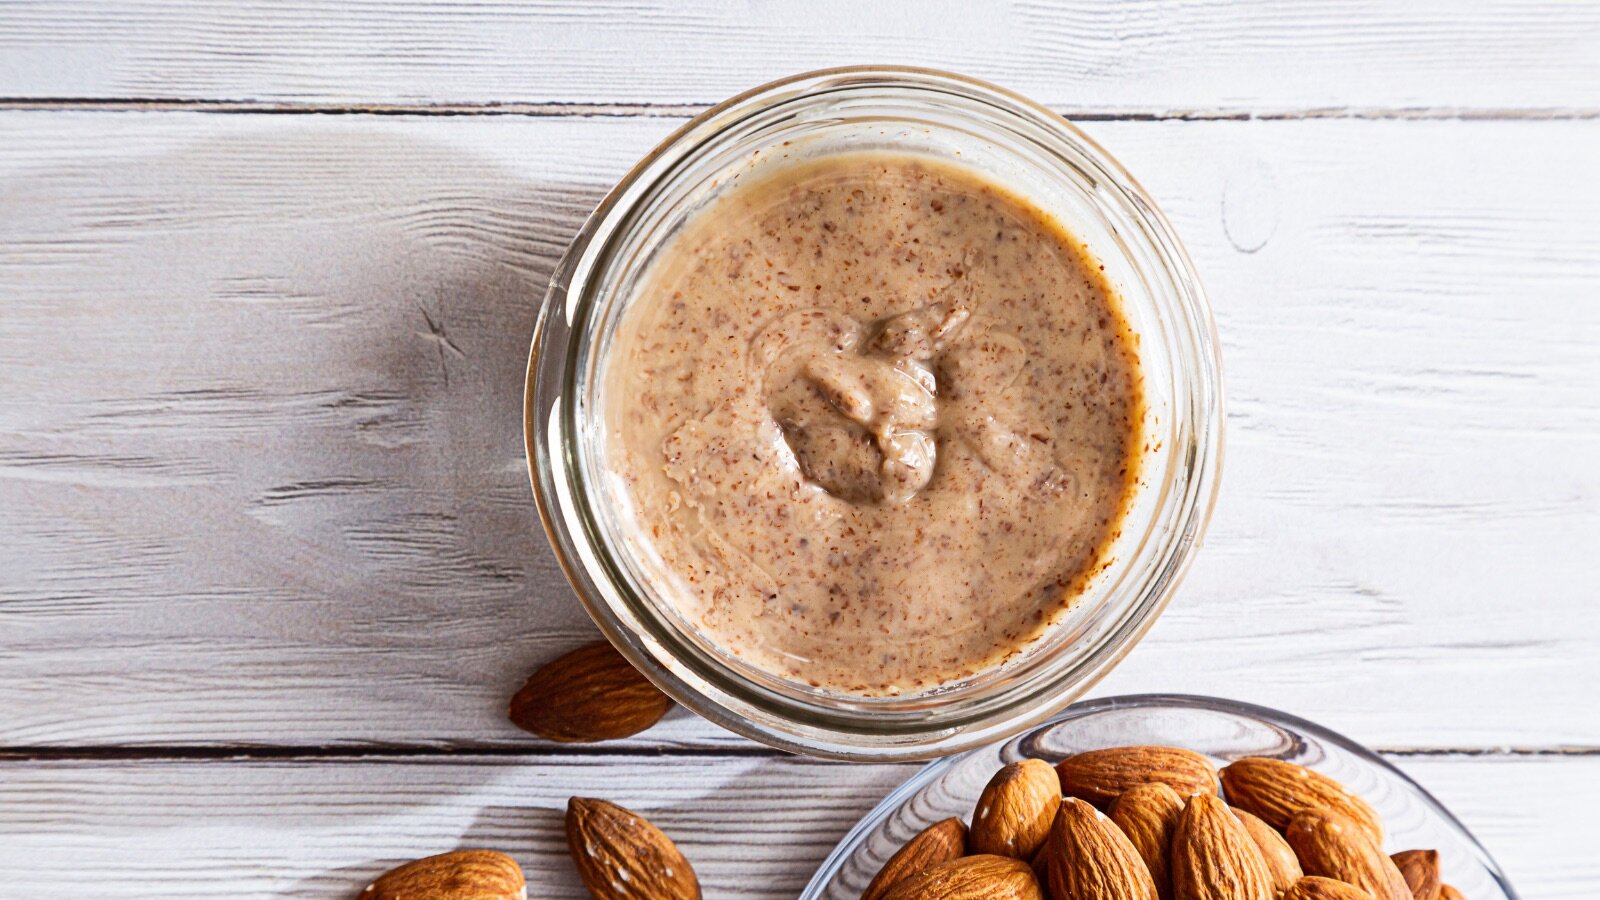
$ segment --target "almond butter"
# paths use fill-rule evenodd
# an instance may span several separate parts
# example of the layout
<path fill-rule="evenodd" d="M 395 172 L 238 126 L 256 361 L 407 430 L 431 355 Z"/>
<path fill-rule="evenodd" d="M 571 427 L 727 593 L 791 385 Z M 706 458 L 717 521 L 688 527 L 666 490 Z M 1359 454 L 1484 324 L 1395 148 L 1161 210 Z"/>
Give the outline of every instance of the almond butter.
<path fill-rule="evenodd" d="M 1111 821 L 1084 800 L 1071 796 L 1063 800 L 1051 830 L 1047 865 L 1051 895 L 1056 900 L 1157 900 L 1158 895 L 1151 875 L 1133 844 Z"/>
<path fill-rule="evenodd" d="M 391 870 L 379 877 L 360 894 L 361 900 L 413 900 L 422 896 L 435 900 L 526 900 L 526 886 L 522 871 L 515 861 L 503 853 L 481 850 L 461 850 L 419 859 Z"/>
<path fill-rule="evenodd" d="M 1146 864 L 1161 900 L 1172 900 L 1172 887 L 1169 866 L 1171 839 L 1185 802 L 1170 786 L 1160 783 L 1151 783 L 1129 788 L 1114 801 L 1108 816 L 1126 835 Z"/>
<path fill-rule="evenodd" d="M 1048 835 L 1062 797 L 1060 783 L 1053 767 L 1040 759 L 1026 759 L 1005 765 L 992 777 L 979 798 L 972 819 L 968 842 L 974 854 L 992 854 L 1023 859 L 1030 859 Z"/>
<path fill-rule="evenodd" d="M 1087 751 L 1069 757 L 1057 765 L 1057 772 L 1064 794 L 1082 799 L 1100 808 L 1106 808 L 1123 792 L 1144 783 L 1165 783 L 1182 796 L 1199 793 L 1217 793 L 1218 778 L 1215 766 L 1203 755 L 1181 748 L 1158 746 L 1126 746 Z"/>
<path fill-rule="evenodd" d="M 1441 900 L 1465 900 L 1465 896 L 1456 888 L 1448 884 L 1441 884 L 1441 892 L 1440 894 Z"/>
<path fill-rule="evenodd" d="M 601 900 L 700 900 L 701 891 L 693 868 L 671 840 L 644 817 L 604 800 L 574 797 L 569 800 L 566 818 L 566 832 L 570 852 L 582 880 L 592 896 Z"/>
<path fill-rule="evenodd" d="M 1395 864 L 1409 887 L 1414 900 L 1440 900 L 1441 886 L 1439 856 L 1436 850 L 1417 849 L 1404 851 L 1391 855 L 1391 859 Z"/>
<path fill-rule="evenodd" d="M 887 860 L 861 896 L 861 900 L 881 900 L 894 885 L 908 877 L 919 873 L 935 865 L 963 857 L 966 853 L 967 829 L 959 819 L 953 817 L 931 825 L 912 838 Z"/>
<path fill-rule="evenodd" d="M 557 742 L 589 742 L 623 738 L 643 731 L 662 719 L 673 703 L 608 643 L 597 642 L 571 652 L 541 667 L 511 699 L 508 716 L 521 729 Z"/>
<path fill-rule="evenodd" d="M 884 900 L 1042 900 L 1040 889 L 1028 864 L 1021 860 L 996 855 L 980 854 L 938 864 L 899 882 L 885 895 Z"/>
<path fill-rule="evenodd" d="M 1281 893 L 1304 875 L 1296 855 L 1281 834 L 1255 815 L 1240 809 L 1233 809 L 1234 813 L 1256 844 L 1266 864 L 1276 891 Z"/>
<path fill-rule="evenodd" d="M 1198 794 L 1190 798 L 1178 821 L 1172 840 L 1171 867 L 1174 900 L 1274 900 L 1275 893 L 1270 873 L 1254 840 L 1224 802 L 1214 794 Z"/>
<path fill-rule="evenodd" d="M 1411 891 L 1393 861 L 1381 851 L 1361 824 L 1339 813 L 1327 811 L 1301 812 L 1291 820 L 1285 836 L 1307 874 L 1340 880 L 1370 891 L 1376 900 L 1411 900 Z"/>
<path fill-rule="evenodd" d="M 1238 760 L 1223 769 L 1221 775 L 1224 792 L 1230 804 L 1253 814 L 1281 832 L 1299 812 L 1326 810 L 1341 814 L 1355 821 L 1368 831 L 1374 843 L 1382 846 L 1383 831 L 1379 817 L 1373 808 L 1334 779 L 1296 764 L 1271 758 L 1251 757 Z"/>
<path fill-rule="evenodd" d="M 1279 900 L 1373 900 L 1372 894 L 1366 890 L 1338 880 L 1317 876 L 1307 876 L 1297 880 L 1282 894 Z"/>

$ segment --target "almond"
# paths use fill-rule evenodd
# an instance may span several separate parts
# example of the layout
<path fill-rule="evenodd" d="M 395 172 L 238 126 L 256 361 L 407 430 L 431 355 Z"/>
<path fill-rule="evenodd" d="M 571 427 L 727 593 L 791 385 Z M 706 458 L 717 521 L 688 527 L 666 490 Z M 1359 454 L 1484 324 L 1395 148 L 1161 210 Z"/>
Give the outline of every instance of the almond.
<path fill-rule="evenodd" d="M 1046 900 L 1054 900 L 1050 889 L 1049 868 L 1049 862 L 1053 855 L 1052 847 L 1053 841 L 1048 836 L 1045 841 L 1038 849 L 1030 860 L 1030 868 L 1034 874 L 1037 881 Z"/>
<path fill-rule="evenodd" d="M 636 734 L 656 724 L 670 708 L 673 702 L 643 676 L 608 643 L 598 642 L 573 651 L 541 667 L 511 699 L 508 718 L 521 729 L 557 742 L 586 742 L 616 739 Z"/>
<path fill-rule="evenodd" d="M 1253 814 L 1282 832 L 1296 815 L 1303 811 L 1329 810 L 1354 820 L 1367 830 L 1375 844 L 1382 845 L 1383 831 L 1379 817 L 1373 808 L 1334 779 L 1293 763 L 1269 758 L 1252 757 L 1239 760 L 1222 769 L 1221 778 L 1225 794 L 1230 804 Z"/>
<path fill-rule="evenodd" d="M 1294 852 L 1282 835 L 1258 817 L 1243 810 L 1233 809 L 1234 813 L 1256 844 L 1267 866 L 1275 891 L 1282 892 L 1302 877 L 1304 873 Z"/>
<path fill-rule="evenodd" d="M 1369 891 L 1338 880 L 1316 876 L 1307 876 L 1297 880 L 1282 894 L 1279 900 L 1373 900 L 1372 895 Z"/>
<path fill-rule="evenodd" d="M 581 878 L 591 895 L 598 900 L 699 900 L 701 891 L 693 868 L 671 840 L 642 816 L 603 800 L 574 797 L 569 800 L 566 818 L 566 831 L 569 849 Z"/>
<path fill-rule="evenodd" d="M 1216 793 L 1218 786 L 1217 770 L 1205 756 L 1185 749 L 1159 746 L 1124 746 L 1083 752 L 1067 758 L 1056 766 L 1064 795 L 1080 798 L 1098 807 L 1105 808 L 1128 789 L 1147 783 L 1166 783 L 1182 797 L 1197 793 Z"/>
<path fill-rule="evenodd" d="M 1042 900 L 1040 889 L 1028 864 L 1022 860 L 994 855 L 975 855 L 938 864 L 899 882 L 885 895 L 884 900 Z"/>
<path fill-rule="evenodd" d="M 1437 850 L 1423 850 L 1419 849 L 1402 851 L 1390 856 L 1409 887 L 1414 900 L 1439 900 L 1441 893 L 1440 869 Z"/>
<path fill-rule="evenodd" d="M 966 852 L 967 829 L 959 819 L 953 817 L 931 825 L 912 838 L 887 860 L 861 896 L 861 900 L 882 900 L 892 886 L 908 877 L 919 873 L 938 864 L 963 857 Z"/>
<path fill-rule="evenodd" d="M 1178 821 L 1172 840 L 1171 869 L 1174 900 L 1274 900 L 1275 893 L 1271 875 L 1253 838 L 1224 802 L 1213 794 L 1198 794 L 1190 798 Z"/>
<path fill-rule="evenodd" d="M 1456 888 L 1448 884 L 1441 884 L 1441 892 L 1440 894 L 1441 900 L 1465 900 L 1464 895 Z"/>
<path fill-rule="evenodd" d="M 416 860 L 391 870 L 379 877 L 360 894 L 361 900 L 412 900 L 423 896 L 433 900 L 526 900 L 526 887 L 522 870 L 510 856 L 491 850 L 460 850 Z"/>
<path fill-rule="evenodd" d="M 1027 859 L 1033 855 L 1048 835 L 1062 797 L 1060 784 L 1054 769 L 1042 759 L 1026 759 L 1003 766 L 991 779 L 979 798 L 973 816 L 968 840 L 973 854 L 991 854 Z"/>
<path fill-rule="evenodd" d="M 1184 808 L 1184 800 L 1169 786 L 1160 782 L 1136 786 L 1126 791 L 1115 800 L 1109 812 L 1110 819 L 1121 828 L 1146 864 L 1161 900 L 1171 900 L 1172 888 L 1169 866 L 1171 839 L 1178 819 Z"/>
<path fill-rule="evenodd" d="M 1054 900 L 1157 900 L 1158 895 L 1151 875 L 1132 843 L 1113 823 L 1088 803 L 1078 798 L 1063 799 L 1053 825 L 1048 845 L 1050 852 L 1047 863 L 1050 891 Z"/>
<path fill-rule="evenodd" d="M 1383 853 L 1360 824 L 1337 812 L 1302 812 L 1292 819 L 1285 835 L 1307 874 L 1340 880 L 1370 891 L 1376 900 L 1411 900 L 1411 891 L 1393 861 Z"/>

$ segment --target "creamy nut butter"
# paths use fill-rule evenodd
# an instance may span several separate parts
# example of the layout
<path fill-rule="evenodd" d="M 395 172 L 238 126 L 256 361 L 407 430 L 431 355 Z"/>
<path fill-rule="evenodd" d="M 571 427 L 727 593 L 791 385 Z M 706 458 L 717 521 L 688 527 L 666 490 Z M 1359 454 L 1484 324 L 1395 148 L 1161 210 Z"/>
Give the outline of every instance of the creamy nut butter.
<path fill-rule="evenodd" d="M 671 582 L 656 587 L 694 627 L 729 654 L 779 676 L 842 693 L 885 696 L 932 687 L 1001 663 L 1041 635 L 1107 560 L 1137 473 L 1143 411 L 1137 347 L 1111 287 L 1080 243 L 1027 200 L 965 168 L 908 155 L 860 151 L 792 165 L 731 188 L 672 237 L 640 282 L 608 351 L 604 380 L 607 460 L 642 541 Z"/>

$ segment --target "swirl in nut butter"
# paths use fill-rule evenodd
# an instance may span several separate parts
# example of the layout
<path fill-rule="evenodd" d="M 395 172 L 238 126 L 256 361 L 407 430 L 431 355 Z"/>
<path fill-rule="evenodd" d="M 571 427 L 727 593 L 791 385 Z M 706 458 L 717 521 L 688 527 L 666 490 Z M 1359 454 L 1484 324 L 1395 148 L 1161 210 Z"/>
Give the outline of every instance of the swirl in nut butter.
<path fill-rule="evenodd" d="M 795 164 L 737 186 L 693 217 L 657 256 L 628 305 L 605 363 L 606 463 L 626 494 L 626 511 L 657 564 L 657 593 L 721 650 L 775 675 L 839 693 L 878 696 L 917 691 L 965 678 L 1004 662 L 1044 635 L 1108 559 L 1136 480 L 1144 409 L 1137 343 L 1100 268 L 1077 240 L 1031 203 L 968 169 L 908 155 L 860 152 Z"/>

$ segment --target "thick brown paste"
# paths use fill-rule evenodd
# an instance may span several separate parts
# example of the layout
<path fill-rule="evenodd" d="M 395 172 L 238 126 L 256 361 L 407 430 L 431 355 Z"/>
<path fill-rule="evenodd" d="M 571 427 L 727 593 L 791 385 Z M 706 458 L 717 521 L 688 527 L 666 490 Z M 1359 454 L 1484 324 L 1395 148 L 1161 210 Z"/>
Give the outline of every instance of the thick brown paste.
<path fill-rule="evenodd" d="M 1127 504 L 1141 441 L 1141 384 L 1136 342 L 1099 267 L 1077 241 L 1033 205 L 967 169 L 906 155 L 858 152 L 790 166 L 735 188 L 689 221 L 653 262 L 609 349 L 604 381 L 607 467 L 619 479 L 639 536 L 666 574 L 657 588 L 689 623 L 726 652 L 774 674 L 838 692 L 879 695 L 919 690 L 973 674 L 1018 653 L 1074 601 L 1087 577 L 1102 566 Z"/>

